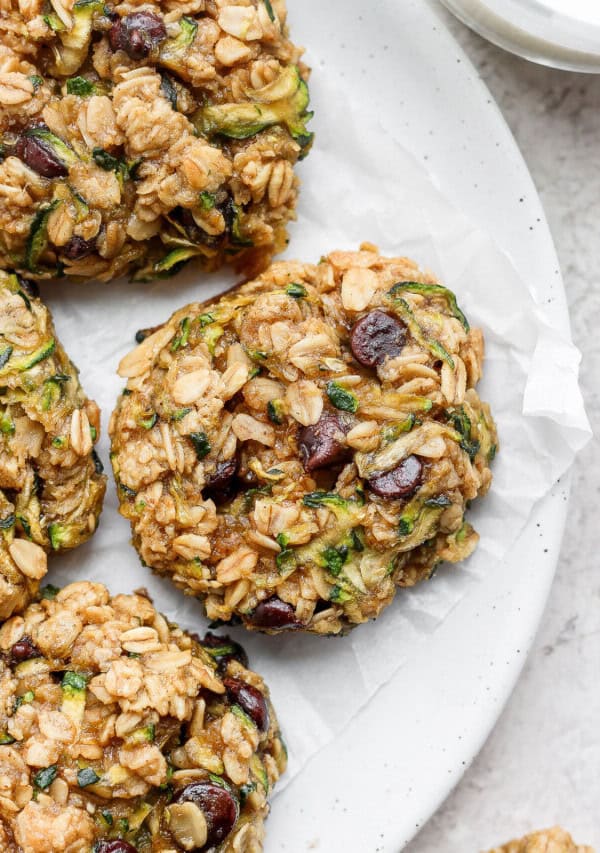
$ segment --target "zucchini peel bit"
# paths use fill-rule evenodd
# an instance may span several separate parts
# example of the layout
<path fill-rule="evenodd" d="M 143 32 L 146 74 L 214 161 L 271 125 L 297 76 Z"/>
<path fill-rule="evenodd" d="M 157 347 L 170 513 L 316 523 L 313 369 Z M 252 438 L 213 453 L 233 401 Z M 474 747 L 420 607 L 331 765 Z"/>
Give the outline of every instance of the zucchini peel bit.
<path fill-rule="evenodd" d="M 306 154 L 312 142 L 313 134 L 307 130 L 306 124 L 314 115 L 308 109 L 310 99 L 308 87 L 296 66 L 287 69 L 274 81 L 259 89 L 247 89 L 248 102 L 204 106 L 196 113 L 193 120 L 197 130 L 206 137 L 220 135 L 236 139 L 247 139 L 268 128 L 277 125 L 284 125 Z"/>
<path fill-rule="evenodd" d="M 171 277 L 178 273 L 186 263 L 194 257 L 202 254 L 202 250 L 198 248 L 186 247 L 182 247 L 171 250 L 164 258 L 156 262 L 153 262 L 135 272 L 131 279 L 134 282 L 149 282 L 156 279 L 162 279 Z"/>
<path fill-rule="evenodd" d="M 33 219 L 30 229 L 29 235 L 26 246 L 25 259 L 25 263 L 26 269 L 32 272 L 38 272 L 38 262 L 48 245 L 48 222 L 51 214 L 58 206 L 61 203 L 59 199 L 56 199 L 48 205 L 38 210 Z"/>
<path fill-rule="evenodd" d="M 181 72 L 181 59 L 193 42 L 195 38 L 198 27 L 197 22 L 190 18 L 183 16 L 179 22 L 180 31 L 176 37 L 168 39 L 162 44 L 159 53 L 159 61 L 161 65 L 176 72 Z"/>
<path fill-rule="evenodd" d="M 417 320 L 411 308 L 405 299 L 401 297 L 395 297 L 389 292 L 388 297 L 392 304 L 393 309 L 401 318 L 408 328 L 411 334 L 418 344 L 428 349 L 435 357 L 444 361 L 454 370 L 455 366 L 454 360 L 440 342 L 428 336 Z"/>
<path fill-rule="evenodd" d="M 58 31 L 61 44 L 61 48 L 53 47 L 54 57 L 53 75 L 67 77 L 73 75 L 82 65 L 86 57 L 91 39 L 94 13 L 103 10 L 104 4 L 99 0 L 78 0 L 73 7 L 72 19 L 67 18 L 61 3 L 52 3 L 58 18 L 66 29 Z"/>
<path fill-rule="evenodd" d="M 447 288 L 441 285 L 416 282 L 399 282 L 392 287 L 389 292 L 389 296 L 396 297 L 403 292 L 407 292 L 429 296 L 439 297 L 445 300 L 452 315 L 459 320 L 467 334 L 470 330 L 470 326 L 466 317 L 458 305 L 455 294 Z"/>

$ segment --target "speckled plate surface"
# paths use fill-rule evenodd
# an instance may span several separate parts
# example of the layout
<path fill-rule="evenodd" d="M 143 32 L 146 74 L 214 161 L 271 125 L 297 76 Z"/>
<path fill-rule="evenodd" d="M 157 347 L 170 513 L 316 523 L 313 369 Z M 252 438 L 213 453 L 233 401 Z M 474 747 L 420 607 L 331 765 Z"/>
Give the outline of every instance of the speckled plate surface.
<path fill-rule="evenodd" d="M 496 572 L 464 598 L 434 635 L 350 724 L 335 743 L 323 749 L 277 799 L 269 822 L 267 851 L 312 851 L 353 853 L 397 853 L 412 839 L 456 784 L 487 738 L 514 686 L 539 624 L 556 567 L 566 514 L 570 480 L 566 476 L 538 506 L 520 538 L 505 559 L 502 572 Z M 514 139 L 484 84 L 437 14 L 436 3 L 423 0 L 376 0 L 372 3 L 307 0 L 291 14 L 298 42 L 310 45 L 309 56 L 316 73 L 332 73 L 355 99 L 376 99 L 381 105 L 382 124 L 428 167 L 445 195 L 498 241 L 522 275 L 535 278 L 539 301 L 545 303 L 555 324 L 569 333 L 568 311 L 554 247 L 537 193 Z"/>

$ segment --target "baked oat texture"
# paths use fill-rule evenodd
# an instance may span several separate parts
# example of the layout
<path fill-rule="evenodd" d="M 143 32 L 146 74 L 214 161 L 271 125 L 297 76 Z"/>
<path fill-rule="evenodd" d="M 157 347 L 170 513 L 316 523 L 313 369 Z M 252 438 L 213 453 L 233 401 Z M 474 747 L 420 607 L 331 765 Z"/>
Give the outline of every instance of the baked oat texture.
<path fill-rule="evenodd" d="M 0 619 L 4 619 L 31 601 L 47 568 L 47 554 L 73 548 L 85 541 L 94 533 L 102 507 L 106 483 L 101 464 L 93 449 L 100 432 L 100 413 L 96 403 L 87 398 L 79 382 L 77 369 L 69 359 L 57 338 L 50 313 L 25 280 L 0 271 Z"/>
<path fill-rule="evenodd" d="M 594 853 L 593 849 L 588 846 L 577 845 L 566 831 L 557 826 L 548 830 L 536 832 L 519 840 L 515 840 L 501 847 L 494 848 L 488 853 Z"/>
<path fill-rule="evenodd" d="M 484 351 L 482 332 L 470 328 L 453 295 L 408 259 L 385 259 L 368 243 L 360 252 L 334 252 L 317 264 L 277 263 L 263 275 L 209 304 L 190 304 L 154 331 L 121 362 L 119 372 L 129 380 L 111 420 L 112 458 L 123 515 L 131 521 L 134 543 L 143 562 L 189 593 L 204 599 L 208 617 L 226 622 L 239 616 L 248 627 L 269 631 L 303 629 L 321 634 L 336 634 L 377 616 L 400 588 L 430 577 L 439 561 L 458 562 L 474 551 L 478 536 L 464 517 L 467 503 L 488 491 L 497 439 L 489 409 L 474 389 L 481 376 Z"/>
<path fill-rule="evenodd" d="M 286 765 L 286 754 L 265 683 L 249 669 L 243 649 L 227 638 L 210 634 L 202 641 L 165 620 L 144 594 L 110 596 L 105 586 L 83 581 L 66 586 L 53 597 L 30 605 L 22 616 L 14 616 L 0 628 L 0 835 L 3 853 L 165 853 L 184 851 L 231 853 L 261 853 L 268 794 Z"/>
<path fill-rule="evenodd" d="M 301 51 L 288 38 L 285 0 L 157 0 L 143 3 L 93 0 L 1 0 L 0 13 L 0 267 L 47 279 L 63 272 L 80 279 L 110 279 L 129 272 L 138 280 L 170 276 L 192 257 L 210 271 L 231 260 L 248 274 L 262 270 L 287 243 L 287 223 L 294 215 L 299 184 L 293 167 L 309 151 L 307 68 L 300 62 Z"/>

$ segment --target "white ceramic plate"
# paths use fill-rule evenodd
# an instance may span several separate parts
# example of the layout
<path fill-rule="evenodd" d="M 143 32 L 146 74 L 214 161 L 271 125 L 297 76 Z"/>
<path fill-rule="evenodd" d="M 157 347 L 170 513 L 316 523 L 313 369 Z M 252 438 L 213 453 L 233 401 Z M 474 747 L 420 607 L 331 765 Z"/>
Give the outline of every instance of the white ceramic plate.
<path fill-rule="evenodd" d="M 600 8 L 595 0 L 443 0 L 450 10 L 481 35 L 503 48 L 531 60 L 547 65 L 574 71 L 600 73 Z"/>
<path fill-rule="evenodd" d="M 335 743 L 316 755 L 305 770 L 278 798 L 269 821 L 267 850 L 299 853 L 313 849 L 327 853 L 396 853 L 413 838 L 458 781 L 487 738 L 514 686 L 539 624 L 556 567 L 570 489 L 567 477 L 538 507 L 521 537 L 505 560 L 504 568 L 470 591 L 435 634 L 378 694 Z M 523 276 L 534 277 L 557 325 L 569 332 L 568 313 L 555 251 L 537 193 L 515 142 L 488 91 L 436 12 L 436 4 L 418 0 L 376 0 L 368 4 L 343 0 L 305 0 L 296 4 L 289 2 L 295 39 L 309 46 L 308 56 L 316 75 L 334 67 L 355 100 L 381 98 L 380 80 L 388 74 L 397 80 L 397 98 L 383 110 L 384 124 L 422 163 L 424 158 L 444 193 L 487 232 L 493 234 Z"/>
<path fill-rule="evenodd" d="M 325 853 L 396 853 L 431 815 L 483 743 L 512 688 L 540 618 L 555 565 L 565 512 L 566 486 L 545 499 L 503 567 L 470 590 L 430 639 L 407 649 L 409 662 L 381 688 L 332 746 L 325 746 L 277 798 L 268 827 L 267 851 L 297 853 L 315 848 Z M 352 130 L 378 157 L 378 140 L 384 132 L 407 147 L 418 162 L 426 164 L 441 191 L 508 252 L 520 273 L 548 303 L 548 316 L 568 334 L 567 312 L 555 255 L 538 198 L 514 142 L 477 75 L 425 0 L 327 0 L 289 0 L 293 38 L 310 47 L 306 57 L 314 69 L 314 92 L 321 143 L 334 137 L 333 161 L 340 166 L 343 191 L 358 197 L 369 175 L 344 173 L 344 139 L 337 140 L 334 108 L 344 110 L 344 98 L 377 108 L 380 122 L 355 121 Z M 102 405 L 105 425 L 121 384 L 113 370 L 137 328 L 157 324 L 185 302 L 231 285 L 231 274 L 225 273 L 199 286 L 193 275 L 155 285 L 48 286 L 43 289 L 55 310 L 58 328 L 82 375 L 86 388 Z M 200 607 L 143 569 L 128 542 L 128 524 L 116 514 L 115 491 L 111 483 L 101 526 L 93 541 L 57 563 L 50 580 L 63 583 L 77 577 L 108 581 L 114 593 L 146 584 L 159 608 L 178 615 L 184 625 L 199 630 Z M 331 201 L 331 188 L 316 180 L 317 152 L 303 164 L 302 222 L 313 204 L 324 250 L 333 248 L 331 230 L 336 223 L 351 240 L 365 239 L 378 211 L 366 209 L 358 219 Z M 352 657 L 348 640 L 341 640 L 344 654 L 329 642 L 306 637 L 299 654 L 317 667 L 323 684 Z M 281 650 L 291 644 L 254 637 L 249 643 L 256 668 L 269 668 L 277 702 L 284 704 Z M 300 225 L 291 228 L 291 253 L 310 259 L 318 254 Z M 390 228 L 399 249 L 404 248 L 406 230 L 396 228 L 394 195 Z M 303 723 L 295 707 L 294 735 L 300 741 Z M 298 683 L 298 667 L 290 666 L 284 670 Z M 107 460 L 106 435 L 102 436 L 101 455 Z M 376 644 L 381 630 L 369 633 Z M 521 572 L 524 563 L 536 571 Z M 303 691 L 304 682 L 291 685 Z"/>

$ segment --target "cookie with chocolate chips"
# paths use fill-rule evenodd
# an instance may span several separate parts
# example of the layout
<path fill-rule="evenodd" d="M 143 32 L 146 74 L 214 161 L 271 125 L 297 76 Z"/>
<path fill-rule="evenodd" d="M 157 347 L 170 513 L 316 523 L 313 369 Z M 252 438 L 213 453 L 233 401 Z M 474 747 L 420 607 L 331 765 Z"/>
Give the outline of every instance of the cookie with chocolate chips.
<path fill-rule="evenodd" d="M 104 585 L 83 581 L 50 592 L 0 627 L 0 774 L 4 784 L 0 816 L 0 848 L 3 853 L 185 853 L 261 853 L 271 790 L 287 765 L 286 751 L 266 684 L 249 666 L 244 650 L 228 637 L 209 634 L 203 640 L 166 621 L 144 594 L 110 596 Z"/>
<path fill-rule="evenodd" d="M 209 303 L 189 305 L 153 331 L 121 362 L 119 373 L 128 381 L 112 419 L 113 463 L 123 515 L 131 521 L 134 543 L 144 563 L 205 603 L 208 616 L 218 621 L 241 620 L 249 628 L 272 633 L 302 630 L 322 634 L 337 634 L 378 615 L 398 589 L 430 576 L 440 561 L 458 562 L 472 553 L 478 537 L 464 516 L 469 502 L 488 491 L 498 439 L 490 411 L 475 391 L 483 366 L 483 333 L 470 327 L 453 294 L 406 258 L 384 258 L 369 244 L 358 252 L 334 252 L 317 264 L 277 263 L 255 280 Z"/>
<path fill-rule="evenodd" d="M 311 148 L 308 72 L 300 49 L 288 37 L 286 0 L 261 0 L 177 3 L 173 0 L 151 0 L 142 6 L 119 0 L 42 0 L 2 3 L 0 58 L 0 268 L 10 268 L 32 277 L 49 279 L 64 273 L 80 280 L 110 280 L 126 273 L 141 281 L 172 276 L 188 261 L 210 271 L 232 262 L 249 277 L 267 266 L 272 256 L 287 247 L 287 222 L 294 219 L 299 185 L 295 167 Z"/>

